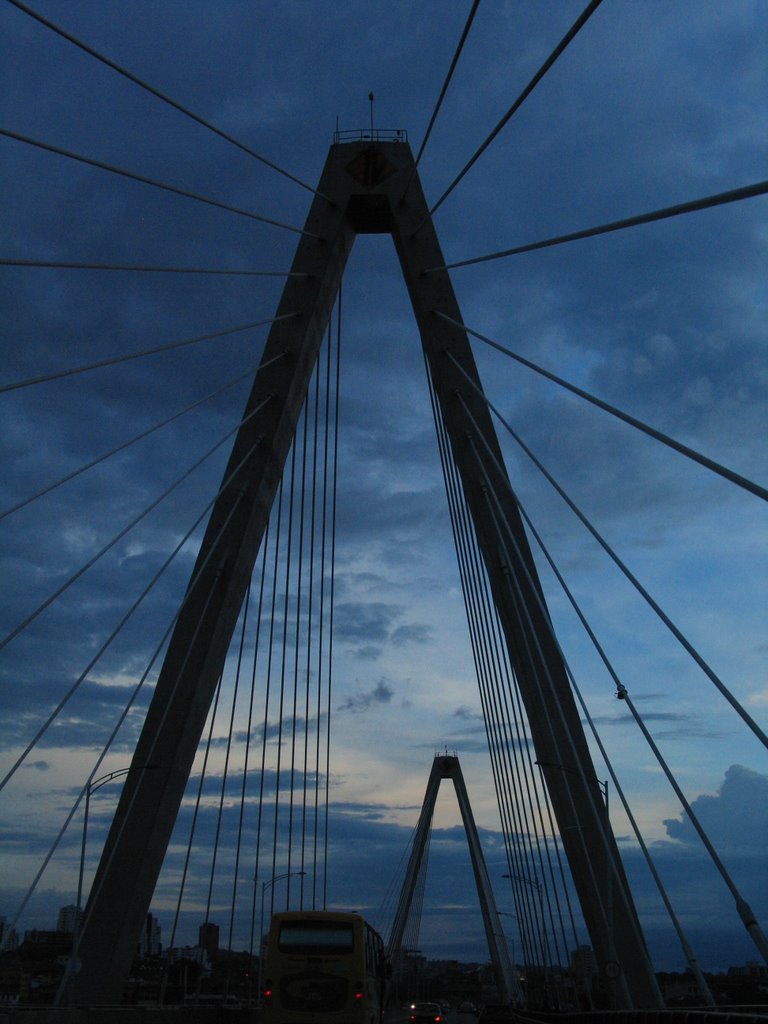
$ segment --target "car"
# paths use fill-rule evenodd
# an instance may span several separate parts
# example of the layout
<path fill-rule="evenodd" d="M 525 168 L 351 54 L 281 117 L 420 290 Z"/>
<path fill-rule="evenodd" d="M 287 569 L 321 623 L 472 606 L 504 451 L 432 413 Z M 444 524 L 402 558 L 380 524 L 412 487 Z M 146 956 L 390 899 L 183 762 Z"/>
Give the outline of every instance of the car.
<path fill-rule="evenodd" d="M 468 1001 L 464 1001 L 459 1005 L 458 1012 L 462 1014 L 471 1014 L 476 1015 L 478 1011 L 476 1007 L 473 1003 Z"/>
<path fill-rule="evenodd" d="M 417 1002 L 412 1005 L 409 1019 L 411 1024 L 443 1024 L 445 1019 L 441 1007 L 438 1003 L 426 1002 Z"/>

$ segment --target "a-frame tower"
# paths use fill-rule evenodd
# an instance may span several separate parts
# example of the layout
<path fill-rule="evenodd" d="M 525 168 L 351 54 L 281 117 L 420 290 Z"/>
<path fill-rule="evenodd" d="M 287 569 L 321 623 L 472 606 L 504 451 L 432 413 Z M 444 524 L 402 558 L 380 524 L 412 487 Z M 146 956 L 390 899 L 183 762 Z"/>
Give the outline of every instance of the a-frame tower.
<path fill-rule="evenodd" d="M 456 299 L 444 262 L 408 144 L 370 138 L 331 147 L 280 302 L 264 353 L 155 690 L 116 813 L 86 908 L 75 997 L 78 1004 L 118 1003 L 157 880 L 209 708 L 262 539 L 348 255 L 357 233 L 391 233 L 402 267 L 437 400 L 473 522 L 508 649 L 526 709 L 538 761 L 562 769 L 547 772 L 550 797 L 598 964 L 620 973 L 616 988 L 619 1007 L 659 1006 L 659 996 L 614 839 L 606 819 L 589 752 L 558 647 L 554 639 L 540 584 L 465 332 L 437 314 L 462 322 Z"/>
<path fill-rule="evenodd" d="M 412 907 L 417 881 L 423 862 L 436 801 L 441 782 L 449 778 L 453 783 L 465 831 L 490 958 L 500 999 L 508 1005 L 522 1007 L 525 997 L 507 950 L 491 883 L 487 871 L 458 756 L 446 753 L 434 757 L 422 808 L 415 832 L 398 905 L 387 945 L 387 952 L 394 966 L 399 962 L 407 920 Z"/>

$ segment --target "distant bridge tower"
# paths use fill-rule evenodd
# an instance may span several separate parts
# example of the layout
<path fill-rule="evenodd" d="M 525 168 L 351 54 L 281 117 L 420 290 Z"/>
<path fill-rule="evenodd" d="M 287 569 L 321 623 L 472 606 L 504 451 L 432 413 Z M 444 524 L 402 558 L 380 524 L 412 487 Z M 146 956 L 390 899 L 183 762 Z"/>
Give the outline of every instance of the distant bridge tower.
<path fill-rule="evenodd" d="M 387 946 L 388 954 L 395 965 L 400 961 L 403 937 L 427 843 L 440 784 L 443 779 L 452 779 L 465 829 L 489 953 L 495 976 L 500 999 L 508 1005 L 523 1006 L 524 995 L 510 959 L 494 898 L 458 757 L 446 754 L 437 754 L 432 765 L 421 812 L 415 834 L 399 901 Z"/>
<path fill-rule="evenodd" d="M 288 278 L 254 383 L 153 696 L 126 781 L 86 908 L 75 997 L 79 1004 L 118 1003 L 143 926 L 205 722 L 264 532 L 348 255 L 357 233 L 391 233 L 410 295 L 434 391 L 474 527 L 539 762 L 564 768 L 547 773 L 548 790 L 598 965 L 621 964 L 617 1006 L 659 1006 L 659 996 L 616 844 L 601 803 L 591 758 L 523 526 L 474 361 L 451 284 L 409 147 L 398 134 L 386 140 L 371 137 L 331 147 Z"/>

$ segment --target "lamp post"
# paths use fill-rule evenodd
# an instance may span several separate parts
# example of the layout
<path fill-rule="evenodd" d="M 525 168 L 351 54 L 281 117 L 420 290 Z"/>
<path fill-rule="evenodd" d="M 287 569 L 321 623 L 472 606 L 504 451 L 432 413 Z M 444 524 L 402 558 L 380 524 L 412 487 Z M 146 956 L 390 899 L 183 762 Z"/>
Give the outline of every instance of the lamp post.
<path fill-rule="evenodd" d="M 531 879 L 525 876 L 506 874 L 502 874 L 502 878 L 508 879 L 511 881 L 516 881 L 528 885 L 536 891 L 539 901 L 542 920 L 542 927 L 544 924 L 544 913 L 543 900 L 542 885 L 535 877 Z"/>
<path fill-rule="evenodd" d="M 579 778 L 586 784 L 596 785 L 602 799 L 603 813 L 603 825 L 606 854 L 605 871 L 605 905 L 604 909 L 607 928 L 610 962 L 602 967 L 608 978 L 615 1006 L 617 971 L 620 971 L 615 948 L 614 921 L 614 872 L 616 868 L 609 854 L 610 817 L 609 810 L 609 787 L 608 780 L 603 781 L 593 774 L 586 774 L 577 768 L 560 763 L 544 761 L 535 761 L 540 769 L 553 768 Z M 575 829 L 581 829 L 580 825 L 568 826 Z"/>
<path fill-rule="evenodd" d="M 269 879 L 262 883 L 261 892 L 259 935 L 259 951 L 257 977 L 257 1001 L 261 998 L 262 964 L 263 958 L 264 910 L 266 889 L 273 887 L 278 881 L 292 877 L 304 876 L 308 873 L 305 871 L 288 871 L 277 875 Z"/>
<path fill-rule="evenodd" d="M 539 932 L 538 936 L 529 921 L 528 935 L 532 940 L 532 946 L 538 946 L 538 952 L 541 956 L 541 968 L 543 972 L 543 987 L 542 998 L 545 997 L 548 984 L 548 966 L 549 958 L 548 939 L 544 906 L 544 901 L 542 885 L 535 876 L 531 878 L 522 875 L 502 874 L 502 878 L 527 885 L 536 892 L 539 904 L 539 914 L 535 915 Z M 532 962 L 528 965 L 528 972 L 529 982 L 533 980 L 531 974 L 534 966 Z M 536 951 L 532 947 L 529 952 L 532 957 Z M 538 938 L 538 942 L 534 941 Z"/>
<path fill-rule="evenodd" d="M 535 763 L 540 769 L 553 768 L 580 778 L 587 784 L 591 784 L 596 786 L 602 798 L 604 813 L 603 826 L 606 843 L 610 832 L 609 797 L 609 787 L 608 780 L 600 780 L 596 775 L 586 774 L 577 768 L 559 763 L 544 761 L 536 761 Z M 606 911 L 611 947 L 613 943 L 612 931 L 613 927 L 613 873 L 610 857 L 606 857 Z M 571 826 L 579 829 L 582 826 Z"/>
<path fill-rule="evenodd" d="M 608 817 L 608 804 L 609 800 L 608 791 L 608 781 L 599 780 L 596 775 L 592 776 L 584 773 L 578 769 L 570 766 L 559 763 L 544 761 L 535 761 L 535 764 L 541 768 L 555 768 L 566 773 L 571 774 L 597 786 L 604 799 L 605 806 L 606 820 Z"/>
<path fill-rule="evenodd" d="M 507 916 L 515 919 L 518 923 L 519 928 L 519 919 L 517 915 L 511 912 L 497 911 L 497 916 Z M 511 954 L 513 972 L 515 970 L 515 941 L 513 936 Z M 506 942 L 506 935 L 504 935 L 503 926 L 502 927 L 502 932 Z"/>
<path fill-rule="evenodd" d="M 150 764 L 117 769 L 89 782 L 86 786 L 77 891 L 75 917 L 73 932 L 72 951 L 54 1001 L 54 1005 L 59 1006 L 70 980 L 79 972 L 80 964 L 78 955 L 81 932 L 82 899 L 88 824 L 91 795 L 103 786 L 134 771 L 145 771 L 157 766 Z M 74 985 L 70 995 L 74 1001 Z"/>

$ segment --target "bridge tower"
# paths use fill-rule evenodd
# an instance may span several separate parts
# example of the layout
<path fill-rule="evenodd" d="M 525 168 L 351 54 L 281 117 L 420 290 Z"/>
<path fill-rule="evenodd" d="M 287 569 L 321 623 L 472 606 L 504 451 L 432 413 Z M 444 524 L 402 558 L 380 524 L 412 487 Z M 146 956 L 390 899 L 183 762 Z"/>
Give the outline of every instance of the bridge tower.
<path fill-rule="evenodd" d="M 510 657 L 525 705 L 538 761 L 546 767 L 549 794 L 598 964 L 619 970 L 617 1006 L 659 1006 L 659 995 L 617 849 L 604 808 L 588 748 L 525 533 L 471 351 L 450 280 L 439 245 L 410 149 L 399 133 L 386 139 L 371 131 L 367 137 L 331 147 L 277 311 L 224 476 L 136 750 L 98 868 L 85 914 L 75 998 L 79 1004 L 117 1003 L 154 890 L 199 741 L 256 558 L 345 265 L 357 233 L 391 233 L 413 307 L 432 384 L 473 523 Z"/>
<path fill-rule="evenodd" d="M 419 874 L 423 861 L 440 784 L 445 779 L 452 779 L 466 835 L 489 953 L 500 998 L 507 1005 L 523 1006 L 524 994 L 510 959 L 476 827 L 458 757 L 447 752 L 434 758 L 418 823 L 416 829 L 399 901 L 387 946 L 387 952 L 393 964 L 398 964 L 401 952 L 403 937 Z"/>

